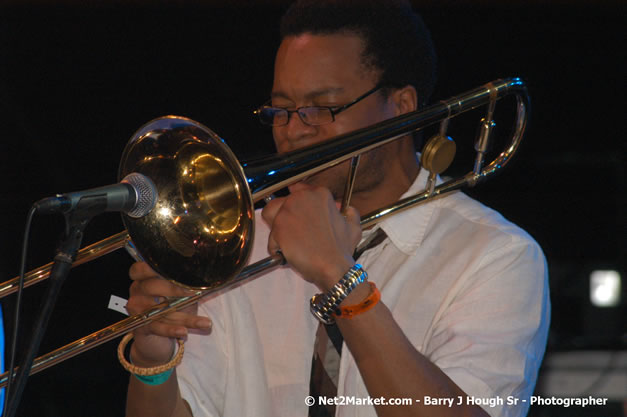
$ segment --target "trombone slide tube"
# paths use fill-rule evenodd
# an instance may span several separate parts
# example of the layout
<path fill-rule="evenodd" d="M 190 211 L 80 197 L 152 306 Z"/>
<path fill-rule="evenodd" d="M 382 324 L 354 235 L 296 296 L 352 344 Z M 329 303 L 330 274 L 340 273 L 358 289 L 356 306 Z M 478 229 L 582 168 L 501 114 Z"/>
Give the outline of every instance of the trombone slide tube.
<path fill-rule="evenodd" d="M 123 231 L 109 237 L 86 247 L 80 250 L 77 255 L 72 267 L 78 266 L 85 263 L 124 247 L 126 243 L 130 238 L 127 232 Z M 24 288 L 38 283 L 48 278 L 53 264 L 49 263 L 26 273 L 24 277 Z M 17 292 L 19 285 L 19 276 L 0 284 L 0 298 Z"/>
<path fill-rule="evenodd" d="M 385 217 L 392 215 L 432 199 L 438 198 L 467 186 L 471 187 L 491 176 L 504 167 L 509 161 L 518 148 L 522 139 L 526 125 L 529 104 L 526 91 L 524 95 L 520 94 L 516 95 L 516 107 L 517 117 L 509 143 L 505 150 L 493 161 L 478 172 L 474 170 L 459 178 L 450 180 L 434 188 L 434 191 L 428 190 L 416 195 L 407 197 L 384 209 L 367 214 L 362 217 L 360 222 L 363 229 L 380 221 Z M 482 150 L 477 150 L 477 154 L 483 154 Z"/>
<path fill-rule="evenodd" d="M 526 88 L 522 80 L 518 78 L 496 80 L 467 92 L 416 111 L 401 115 L 355 131 L 347 133 L 313 146 L 283 154 L 255 160 L 255 164 L 242 163 L 254 201 L 258 201 L 291 183 L 297 182 L 306 177 L 336 165 L 346 160 L 388 143 L 411 132 L 418 131 L 433 124 L 487 104 L 512 93 L 528 108 L 528 97 Z M 512 142 L 521 140 L 512 136 Z M 272 171 L 273 175 L 266 175 Z"/>
<path fill-rule="evenodd" d="M 75 356 L 145 325 L 167 314 L 184 308 L 197 302 L 202 298 L 211 294 L 217 295 L 218 292 L 223 292 L 259 276 L 260 273 L 284 263 L 283 255 L 275 255 L 246 266 L 236 278 L 218 288 L 209 290 L 198 290 L 194 295 L 173 299 L 157 305 L 142 313 L 127 318 L 39 357 L 34 361 L 30 371 L 30 375 L 40 372 Z M 0 388 L 7 386 L 8 371 L 0 375 Z"/>

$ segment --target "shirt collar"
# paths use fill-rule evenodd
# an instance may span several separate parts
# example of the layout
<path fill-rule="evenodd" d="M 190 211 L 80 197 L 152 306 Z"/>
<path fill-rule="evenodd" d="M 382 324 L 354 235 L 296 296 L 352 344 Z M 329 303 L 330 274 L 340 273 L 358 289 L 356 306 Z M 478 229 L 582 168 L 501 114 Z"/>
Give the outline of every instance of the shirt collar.
<path fill-rule="evenodd" d="M 412 208 L 393 215 L 381 221 L 379 225 L 386 233 L 391 241 L 399 250 L 408 255 L 412 255 L 419 247 L 423 239 L 428 223 L 435 208 L 434 204 L 421 204 Z M 421 169 L 415 180 L 409 188 L 401 197 L 400 199 L 422 193 L 425 189 L 429 173 L 426 169 Z"/>

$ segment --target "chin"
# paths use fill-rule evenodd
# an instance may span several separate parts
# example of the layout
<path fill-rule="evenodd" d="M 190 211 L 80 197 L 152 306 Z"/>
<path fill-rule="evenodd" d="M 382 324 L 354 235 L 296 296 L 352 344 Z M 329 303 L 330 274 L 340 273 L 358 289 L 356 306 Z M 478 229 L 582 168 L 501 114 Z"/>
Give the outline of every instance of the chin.
<path fill-rule="evenodd" d="M 344 183 L 339 184 L 336 177 L 335 181 L 331 181 L 327 178 L 325 179 L 322 173 L 305 178 L 302 182 L 308 185 L 327 188 L 331 192 L 333 199 L 337 201 L 341 200 L 343 195 Z"/>

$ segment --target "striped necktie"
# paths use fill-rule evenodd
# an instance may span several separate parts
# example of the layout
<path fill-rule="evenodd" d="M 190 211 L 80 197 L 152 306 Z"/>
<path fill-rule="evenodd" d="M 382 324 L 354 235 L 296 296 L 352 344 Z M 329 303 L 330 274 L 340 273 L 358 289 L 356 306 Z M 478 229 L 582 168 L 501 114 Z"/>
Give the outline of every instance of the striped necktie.
<path fill-rule="evenodd" d="M 328 325 L 319 322 L 315 340 L 310 381 L 310 394 L 315 400 L 313 405 L 309 407 L 309 417 L 331 417 L 335 415 L 335 405 L 331 404 L 320 404 L 319 397 L 334 398 L 337 393 L 340 360 L 343 342 L 343 337 L 336 324 Z M 353 258 L 356 260 L 367 250 L 372 248 L 384 241 L 387 236 L 383 230 L 379 228 L 354 251 Z"/>

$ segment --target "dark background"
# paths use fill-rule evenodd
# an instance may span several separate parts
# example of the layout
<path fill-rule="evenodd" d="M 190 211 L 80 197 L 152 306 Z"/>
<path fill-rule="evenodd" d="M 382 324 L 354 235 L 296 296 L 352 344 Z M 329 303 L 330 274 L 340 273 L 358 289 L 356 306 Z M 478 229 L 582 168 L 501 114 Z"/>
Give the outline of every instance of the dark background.
<path fill-rule="evenodd" d="M 45 196 L 117 182 L 117 166 L 126 141 L 141 125 L 158 116 L 175 113 L 200 121 L 223 137 L 241 160 L 272 151 L 270 133 L 255 122 L 250 111 L 266 99 L 271 86 L 273 55 L 278 42 L 278 19 L 288 2 L 184 2 L 158 3 L 142 2 L 81 5 L 77 2 L 15 2 L 0 4 L 0 170 L 2 181 L 0 204 L 0 281 L 17 276 L 24 221 L 31 203 Z M 591 350 L 624 351 L 627 347 L 625 328 L 625 256 L 626 252 L 625 187 L 624 107 L 625 7 L 621 2 L 511 2 L 413 2 L 430 26 L 439 57 L 439 82 L 433 100 L 446 98 L 500 77 L 519 76 L 527 80 L 533 103 L 529 128 L 521 149 L 504 174 L 469 192 L 527 230 L 543 246 L 550 267 L 553 314 L 548 353 Z M 127 377 L 115 358 L 116 342 L 111 342 L 30 378 L 20 410 L 21 416 L 122 416 Z M 106 308 L 111 294 L 127 297 L 129 256 L 119 252 L 73 271 L 64 287 L 41 350 L 46 352 L 123 318 Z M 619 308 L 593 308 L 588 299 L 588 275 L 592 269 L 618 269 L 623 275 L 623 299 Z M 28 263 L 29 269 L 50 261 L 63 226 L 62 218 L 36 217 L 33 225 Z M 451 131 L 462 149 L 450 172 L 465 173 L 471 163 L 470 149 L 481 113 L 452 122 Z M 622 416 L 620 404 L 594 409 L 534 408 L 531 416 L 585 415 Z M 84 242 L 91 243 L 123 229 L 118 215 L 108 214 L 92 220 Z M 26 291 L 22 340 L 26 339 L 45 286 L 41 284 Z M 13 316 L 14 296 L 1 301 L 6 321 Z M 499 125 L 499 132 L 508 133 L 508 122 Z"/>

